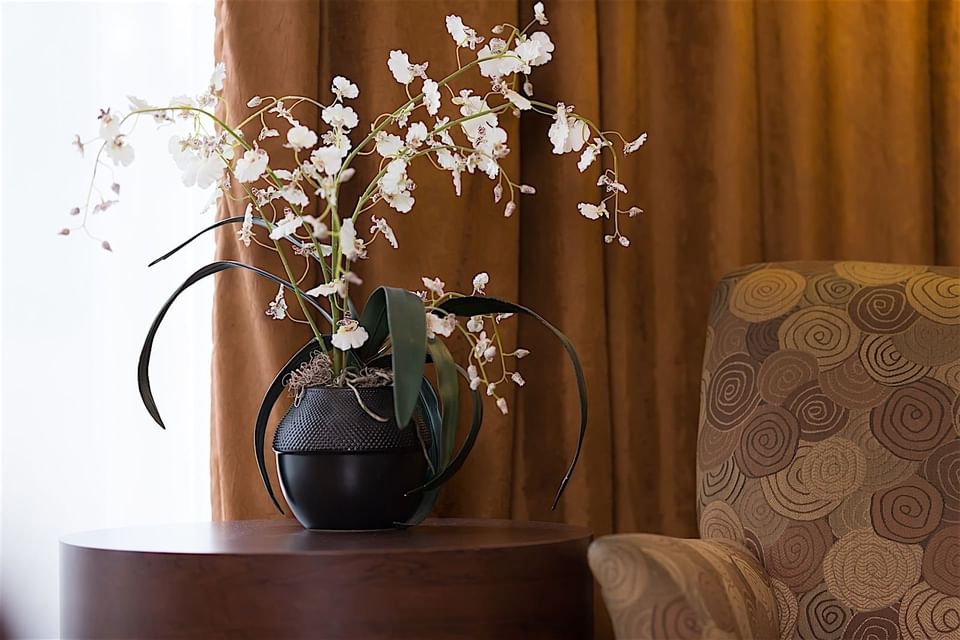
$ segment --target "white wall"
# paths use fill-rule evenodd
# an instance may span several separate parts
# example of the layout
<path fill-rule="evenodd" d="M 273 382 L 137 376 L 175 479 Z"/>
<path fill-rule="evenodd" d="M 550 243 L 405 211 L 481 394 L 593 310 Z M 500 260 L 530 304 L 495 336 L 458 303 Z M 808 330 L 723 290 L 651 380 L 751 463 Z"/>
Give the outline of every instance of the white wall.
<path fill-rule="evenodd" d="M 139 524 L 209 519 L 209 399 L 211 282 L 189 291 L 171 311 L 157 340 L 153 370 L 155 395 L 169 427 L 165 433 L 153 424 L 140 403 L 134 374 L 142 338 L 155 312 L 177 284 L 197 267 L 213 259 L 212 238 L 148 271 L 148 261 L 213 219 L 212 212 L 199 216 L 208 193 L 184 188 L 165 147 L 169 133 L 156 134 L 152 122 L 142 122 L 132 140 L 138 158 L 132 167 L 117 174 L 122 187 L 122 205 L 101 215 L 96 227 L 114 246 L 112 255 L 82 237 L 57 237 L 71 207 L 81 204 L 91 166 L 71 149 L 72 134 L 96 135 L 98 108 L 112 105 L 126 110 L 128 93 L 155 101 L 204 89 L 213 65 L 213 1 L 198 2 L 132 3 L 4 3 L 0 30 L 2 162 L 0 169 L 0 263 L 2 376 L 0 450 L 0 604 L 19 638 L 53 638 L 58 632 L 58 537 L 72 531 Z"/>

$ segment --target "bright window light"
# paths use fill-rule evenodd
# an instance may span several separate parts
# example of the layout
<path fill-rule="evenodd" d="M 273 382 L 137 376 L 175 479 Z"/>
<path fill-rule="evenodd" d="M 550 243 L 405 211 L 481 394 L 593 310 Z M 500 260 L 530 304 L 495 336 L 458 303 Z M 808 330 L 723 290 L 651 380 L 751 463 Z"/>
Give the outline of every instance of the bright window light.
<path fill-rule="evenodd" d="M 137 159 L 130 171 L 118 170 L 122 204 L 96 216 L 93 227 L 114 246 L 111 254 L 81 235 L 58 237 L 72 207 L 81 205 L 92 167 L 70 145 L 73 135 L 96 136 L 98 108 L 128 109 L 127 94 L 161 102 L 177 94 L 202 92 L 213 66 L 214 17 L 212 0 L 200 2 L 130 3 L 4 3 L 0 22 L 2 154 L 0 200 L 0 282 L 2 286 L 2 430 L 0 434 L 0 603 L 16 637 L 51 638 L 58 636 L 58 537 L 76 530 L 209 519 L 209 434 L 212 283 L 195 286 L 176 303 L 158 335 L 152 369 L 155 395 L 168 425 L 166 433 L 153 423 L 140 403 L 135 377 L 138 354 L 147 328 L 163 301 L 190 272 L 213 259 L 212 236 L 163 264 L 147 269 L 148 262 L 212 220 L 212 211 L 200 216 L 210 193 L 180 187 L 179 173 L 166 150 L 169 132 L 157 132 L 152 122 L 144 119 L 132 140 Z"/>

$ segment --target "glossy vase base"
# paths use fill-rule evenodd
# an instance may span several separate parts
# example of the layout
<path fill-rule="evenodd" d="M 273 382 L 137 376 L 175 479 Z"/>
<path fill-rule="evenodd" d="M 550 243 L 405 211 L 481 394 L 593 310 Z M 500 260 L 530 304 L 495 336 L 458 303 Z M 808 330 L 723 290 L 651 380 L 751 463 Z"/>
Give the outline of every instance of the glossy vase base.
<path fill-rule="evenodd" d="M 295 517 L 306 529 L 333 531 L 366 531 L 390 529 L 403 526 L 414 514 L 420 502 L 419 493 L 405 497 L 404 493 L 423 483 L 426 471 L 426 464 L 423 453 L 418 449 L 345 453 L 336 452 L 276 453 L 282 492 Z"/>

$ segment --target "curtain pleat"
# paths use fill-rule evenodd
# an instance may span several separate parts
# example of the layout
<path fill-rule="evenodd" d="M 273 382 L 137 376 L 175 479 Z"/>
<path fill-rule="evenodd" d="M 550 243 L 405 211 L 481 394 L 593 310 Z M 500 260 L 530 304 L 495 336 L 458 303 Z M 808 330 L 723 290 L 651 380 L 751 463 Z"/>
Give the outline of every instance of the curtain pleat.
<path fill-rule="evenodd" d="M 551 500 L 576 442 L 577 387 L 562 350 L 535 322 L 511 321 L 506 343 L 533 351 L 519 366 L 528 384 L 518 393 L 508 393 L 509 416 L 490 410 L 471 460 L 441 494 L 437 515 L 560 520 L 588 525 L 597 533 L 641 531 L 696 536 L 695 460 L 701 362 L 710 292 L 720 275 L 738 266 L 763 260 L 854 259 L 933 264 L 960 264 L 960 5 L 952 2 L 635 2 L 594 1 L 546 2 L 555 59 L 532 75 L 537 99 L 571 103 L 606 129 L 650 133 L 649 143 L 620 167 L 630 200 L 647 211 L 624 225 L 632 247 L 603 246 L 598 225 L 577 215 L 576 203 L 597 201 L 600 166 L 579 174 L 574 156 L 554 156 L 547 140 L 548 119 L 525 113 L 519 123 L 504 116 L 512 150 L 504 165 L 509 174 L 538 188 L 509 220 L 492 200 L 492 184 L 482 176 L 465 177 L 462 198 L 455 197 L 449 177 L 426 164 L 412 168 L 417 205 L 409 216 L 381 209 L 399 236 L 399 252 L 379 247 L 358 269 L 365 281 L 361 296 L 380 283 L 418 289 L 421 276 L 439 276 L 452 289 L 468 289 L 476 271 L 490 272 L 490 292 L 535 308 L 570 336 L 582 357 L 590 394 L 590 426 L 580 468 L 557 512 L 550 512 Z M 443 16 L 454 12 L 479 31 L 499 22 L 528 23 L 533 1 L 218 1 L 217 55 L 228 67 L 227 109 L 238 117 L 248 96 L 291 92 L 328 98 L 330 77 L 344 74 L 361 87 L 355 106 L 366 122 L 398 104 L 405 96 L 384 65 L 391 49 L 402 48 L 416 61 L 430 60 L 430 77 L 441 77 L 456 67 Z M 243 274 L 218 276 L 214 324 L 213 502 L 217 518 L 267 517 L 273 514 L 256 474 L 250 429 L 259 400 L 275 371 L 309 336 L 299 325 L 272 322 L 262 313 L 276 291 Z M 219 236 L 218 253 L 279 271 L 273 254 L 239 247 L 230 231 Z M 363 157 L 343 197 L 352 201 L 375 165 Z M 243 213 L 236 203 L 224 202 L 219 215 Z"/>

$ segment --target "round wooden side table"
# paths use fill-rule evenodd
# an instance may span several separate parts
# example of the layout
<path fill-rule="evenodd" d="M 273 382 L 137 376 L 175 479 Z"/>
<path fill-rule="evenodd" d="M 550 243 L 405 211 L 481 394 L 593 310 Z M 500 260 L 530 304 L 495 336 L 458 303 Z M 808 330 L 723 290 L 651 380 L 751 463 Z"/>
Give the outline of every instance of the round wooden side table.
<path fill-rule="evenodd" d="M 585 558 L 591 535 L 585 528 L 549 523 L 490 520 L 433 519 L 409 530 L 362 533 L 328 533 L 305 531 L 295 521 L 278 519 L 116 529 L 70 535 L 60 539 L 61 631 L 64 638 L 111 638 L 282 639 L 293 638 L 365 640 L 386 639 L 584 639 L 592 635 L 592 580 Z"/>

